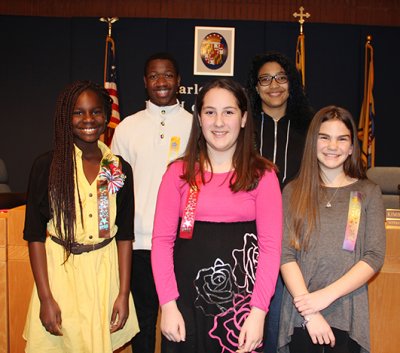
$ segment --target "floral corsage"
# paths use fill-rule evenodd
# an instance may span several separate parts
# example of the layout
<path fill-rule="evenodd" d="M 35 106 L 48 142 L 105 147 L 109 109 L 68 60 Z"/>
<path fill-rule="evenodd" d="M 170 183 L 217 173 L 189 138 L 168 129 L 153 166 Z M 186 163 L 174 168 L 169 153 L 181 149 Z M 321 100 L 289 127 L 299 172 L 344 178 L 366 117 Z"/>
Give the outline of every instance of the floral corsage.
<path fill-rule="evenodd" d="M 119 162 L 118 160 L 103 159 L 101 165 L 101 169 L 99 173 L 99 180 L 106 180 L 108 185 L 108 192 L 112 194 L 117 192 L 123 187 L 126 176 L 118 166 Z"/>

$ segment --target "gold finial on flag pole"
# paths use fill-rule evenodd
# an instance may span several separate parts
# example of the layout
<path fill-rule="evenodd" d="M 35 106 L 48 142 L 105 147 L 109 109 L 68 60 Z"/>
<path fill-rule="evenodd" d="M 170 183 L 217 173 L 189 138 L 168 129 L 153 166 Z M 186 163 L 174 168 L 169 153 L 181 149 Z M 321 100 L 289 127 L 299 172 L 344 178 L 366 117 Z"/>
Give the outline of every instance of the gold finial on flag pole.
<path fill-rule="evenodd" d="M 370 44 L 372 40 L 372 36 L 371 35 L 367 35 L 366 39 L 368 44 Z"/>
<path fill-rule="evenodd" d="M 300 34 L 304 33 L 303 32 L 303 25 L 305 21 L 304 17 L 305 18 L 309 18 L 311 16 L 309 12 L 304 13 L 304 8 L 302 5 L 299 9 L 299 12 L 301 13 L 294 12 L 293 15 L 293 17 L 297 18 L 298 16 L 299 18 L 298 22 L 300 23 Z"/>
<path fill-rule="evenodd" d="M 109 23 L 108 24 L 108 36 L 111 37 L 112 29 L 112 24 L 119 20 L 119 18 L 117 17 L 101 17 L 99 20 L 103 22 Z"/>

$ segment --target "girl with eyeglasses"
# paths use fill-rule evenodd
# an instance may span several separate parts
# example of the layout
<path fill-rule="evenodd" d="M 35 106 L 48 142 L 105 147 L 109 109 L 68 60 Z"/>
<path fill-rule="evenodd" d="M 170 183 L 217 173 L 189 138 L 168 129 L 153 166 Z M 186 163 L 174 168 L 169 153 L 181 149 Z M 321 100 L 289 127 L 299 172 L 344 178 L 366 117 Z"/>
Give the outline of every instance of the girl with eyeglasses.
<path fill-rule="evenodd" d="M 281 188 L 296 175 L 299 170 L 306 132 L 312 115 L 312 111 L 306 97 L 297 71 L 294 64 L 284 54 L 277 52 L 267 52 L 266 54 L 255 56 L 252 62 L 248 76 L 247 90 L 252 104 L 255 132 L 255 144 L 261 155 L 274 162 L 278 168 L 278 176 Z M 282 280 L 279 276 L 274 297 L 271 303 L 266 334 L 265 353 L 276 353 L 281 299 L 283 287 Z"/>

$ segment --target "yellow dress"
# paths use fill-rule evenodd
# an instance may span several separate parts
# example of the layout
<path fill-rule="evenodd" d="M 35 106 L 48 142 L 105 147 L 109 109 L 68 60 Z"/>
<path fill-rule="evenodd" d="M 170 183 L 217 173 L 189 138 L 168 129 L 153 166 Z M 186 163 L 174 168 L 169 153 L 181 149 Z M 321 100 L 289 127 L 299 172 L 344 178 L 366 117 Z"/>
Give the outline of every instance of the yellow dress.
<path fill-rule="evenodd" d="M 56 352 L 85 353 L 110 353 L 128 342 L 139 330 L 133 299 L 131 293 L 129 300 L 129 317 L 123 329 L 110 334 L 110 323 L 113 306 L 119 291 L 119 274 L 117 245 L 115 241 L 100 249 L 78 255 L 71 255 L 64 265 L 64 248 L 53 241 L 48 237 L 45 244 L 50 287 L 53 295 L 61 310 L 63 336 L 54 336 L 47 332 L 42 325 L 39 317 L 40 311 L 40 304 L 35 285 L 33 291 L 23 335 L 27 342 L 25 352 L 32 353 Z M 98 237 L 97 194 L 97 184 L 95 180 L 91 185 L 87 181 L 83 173 L 80 149 L 76 149 L 76 156 L 78 175 L 78 183 L 82 204 L 82 210 L 85 227 L 80 223 L 80 211 L 79 204 L 76 205 L 77 215 L 77 222 L 76 241 L 85 244 L 99 243 L 104 240 Z M 115 224 L 116 206 L 116 194 L 110 194 L 110 214 L 111 236 L 115 235 L 117 231 Z M 113 155 L 106 146 L 99 142 L 99 146 L 103 151 L 103 158 L 109 158 Z M 47 227 L 49 234 L 55 234 L 53 222 L 50 220 Z"/>

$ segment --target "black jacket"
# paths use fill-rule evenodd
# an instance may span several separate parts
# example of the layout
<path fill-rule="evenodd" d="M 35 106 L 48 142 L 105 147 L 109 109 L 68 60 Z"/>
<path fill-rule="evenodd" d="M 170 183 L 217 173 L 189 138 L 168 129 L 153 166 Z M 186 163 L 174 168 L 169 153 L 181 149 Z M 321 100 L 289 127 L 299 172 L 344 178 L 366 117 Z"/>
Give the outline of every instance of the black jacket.
<path fill-rule="evenodd" d="M 263 156 L 276 164 L 279 170 L 278 177 L 280 182 L 281 188 L 297 175 L 300 167 L 303 151 L 306 135 L 305 128 L 302 132 L 294 128 L 290 120 L 290 116 L 286 115 L 277 121 L 265 113 L 261 113 L 255 120 L 256 144 L 257 149 Z M 275 159 L 274 156 L 274 149 L 275 150 Z"/>

